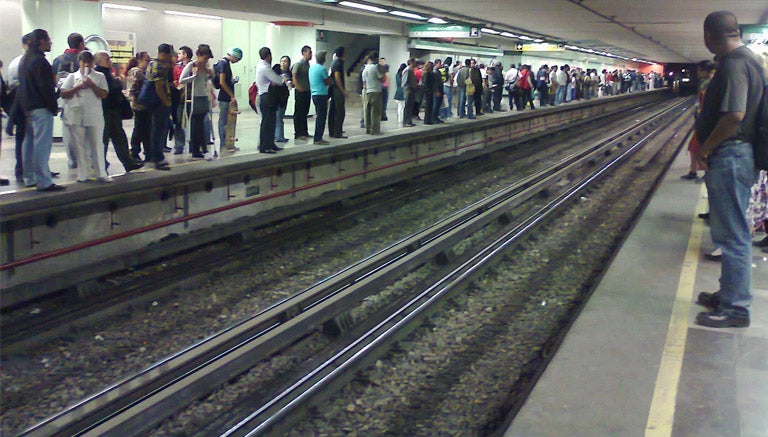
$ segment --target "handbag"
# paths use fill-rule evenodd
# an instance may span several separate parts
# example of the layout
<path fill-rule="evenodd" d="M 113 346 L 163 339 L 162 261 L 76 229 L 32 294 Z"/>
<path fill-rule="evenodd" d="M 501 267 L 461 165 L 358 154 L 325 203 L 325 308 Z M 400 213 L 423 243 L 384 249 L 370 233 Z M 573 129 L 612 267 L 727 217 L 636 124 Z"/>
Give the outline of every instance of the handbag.
<path fill-rule="evenodd" d="M 148 110 L 153 109 L 160 105 L 160 99 L 155 88 L 155 81 L 144 80 L 138 98 L 138 102 Z"/>
<path fill-rule="evenodd" d="M 128 120 L 133 118 L 133 111 L 130 103 L 126 97 L 120 92 L 120 115 L 122 120 Z"/>
<path fill-rule="evenodd" d="M 471 79 L 472 78 L 468 78 L 465 80 L 466 90 L 466 94 L 469 95 L 474 95 L 476 90 L 474 84 Z"/>

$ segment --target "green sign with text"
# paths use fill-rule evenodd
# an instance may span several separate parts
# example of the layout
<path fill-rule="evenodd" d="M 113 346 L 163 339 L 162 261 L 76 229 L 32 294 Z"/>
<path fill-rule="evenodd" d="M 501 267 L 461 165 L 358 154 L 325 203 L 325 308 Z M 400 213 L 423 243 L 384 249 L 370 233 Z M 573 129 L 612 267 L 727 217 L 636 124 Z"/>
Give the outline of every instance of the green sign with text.
<path fill-rule="evenodd" d="M 426 24 L 422 25 L 414 25 L 409 28 L 409 37 L 418 38 L 479 38 L 480 36 L 479 28 L 460 25 L 447 25 Z"/>

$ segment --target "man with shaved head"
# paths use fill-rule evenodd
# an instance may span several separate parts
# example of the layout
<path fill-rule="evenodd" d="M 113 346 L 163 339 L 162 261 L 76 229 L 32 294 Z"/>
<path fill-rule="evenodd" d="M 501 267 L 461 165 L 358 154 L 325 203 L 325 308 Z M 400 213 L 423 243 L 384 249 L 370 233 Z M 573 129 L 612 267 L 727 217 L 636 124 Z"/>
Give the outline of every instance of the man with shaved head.
<path fill-rule="evenodd" d="M 707 161 L 706 183 L 710 207 L 711 236 L 716 247 L 723 248 L 720 290 L 714 293 L 701 292 L 698 297 L 698 303 L 711 309 L 699 314 L 696 319 L 697 324 L 716 328 L 733 327 L 748 327 L 750 323 L 752 249 L 750 227 L 746 216 L 751 186 L 755 180 L 755 166 L 751 140 L 756 129 L 759 102 L 763 92 L 764 72 L 759 58 L 743 44 L 736 16 L 732 12 L 718 11 L 708 15 L 704 22 L 704 42 L 709 51 L 714 54 L 719 66 L 708 87 L 696 128 L 697 135 L 702 145 L 696 157 Z"/>

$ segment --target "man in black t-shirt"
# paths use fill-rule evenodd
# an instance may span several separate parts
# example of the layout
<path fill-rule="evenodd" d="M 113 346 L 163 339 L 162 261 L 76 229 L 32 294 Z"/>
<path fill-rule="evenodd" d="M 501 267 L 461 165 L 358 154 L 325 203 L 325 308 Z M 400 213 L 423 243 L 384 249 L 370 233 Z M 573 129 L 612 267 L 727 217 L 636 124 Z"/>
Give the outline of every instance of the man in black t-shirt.
<path fill-rule="evenodd" d="M 243 54 L 241 49 L 235 47 L 228 50 L 227 56 L 220 60 L 214 67 L 215 74 L 218 75 L 220 89 L 217 97 L 219 109 L 219 116 L 218 125 L 220 146 L 219 149 L 223 151 L 226 141 L 226 128 L 230 103 L 236 101 L 234 90 L 234 82 L 230 64 L 239 62 L 242 58 Z M 235 152 L 238 147 L 233 147 L 227 151 Z"/>
<path fill-rule="evenodd" d="M 712 240 L 716 246 L 722 249 L 720 291 L 713 293 L 701 292 L 698 297 L 698 303 L 712 310 L 698 314 L 696 324 L 712 327 L 748 327 L 750 322 L 752 250 L 751 245 L 751 231 L 746 215 L 752 185 L 755 179 L 755 169 L 752 145 L 756 124 L 763 121 L 757 120 L 757 112 L 763 89 L 764 72 L 756 55 L 743 45 L 736 15 L 726 11 L 718 11 L 708 15 L 704 23 L 704 38 L 706 47 L 716 56 L 719 66 L 707 89 L 696 129 L 698 139 L 703 143 L 696 157 L 707 162 L 706 184 L 710 206 L 710 223 Z"/>
<path fill-rule="evenodd" d="M 344 69 L 345 47 L 337 47 L 334 51 L 334 61 L 331 68 L 331 76 L 332 82 L 330 88 L 331 102 L 329 110 L 328 120 L 329 136 L 332 138 L 347 138 L 342 133 L 345 116 L 345 102 L 347 95 L 344 78 Z"/>

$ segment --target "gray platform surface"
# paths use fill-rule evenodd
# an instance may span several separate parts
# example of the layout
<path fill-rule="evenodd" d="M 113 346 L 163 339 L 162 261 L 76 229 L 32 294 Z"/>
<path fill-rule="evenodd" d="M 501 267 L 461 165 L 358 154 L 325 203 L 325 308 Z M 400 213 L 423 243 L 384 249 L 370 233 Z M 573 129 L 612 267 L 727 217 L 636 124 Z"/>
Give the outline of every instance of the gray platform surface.
<path fill-rule="evenodd" d="M 695 216 L 706 207 L 701 184 L 679 179 L 687 172 L 688 158 L 685 151 L 678 156 L 636 227 L 622 248 L 525 404 L 504 436 L 640 436 L 644 435 L 768 437 L 768 255 L 755 248 L 753 262 L 754 298 L 750 328 L 714 330 L 697 326 L 693 322 L 701 307 L 692 303 L 698 291 L 717 291 L 720 265 L 697 255 L 713 248 L 708 230 Z M 666 416 L 671 423 L 668 429 L 654 428 L 646 432 L 658 377 L 659 393 L 669 395 L 670 402 L 654 402 L 654 417 Z M 681 347 L 666 345 L 676 299 Z M 677 292 L 681 276 L 695 268 L 695 287 L 681 295 Z M 683 266 L 690 238 L 698 230 L 702 237 L 701 248 L 687 258 L 694 261 Z M 661 366 L 663 355 L 667 364 L 677 362 L 679 377 L 667 366 Z"/>

